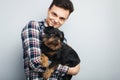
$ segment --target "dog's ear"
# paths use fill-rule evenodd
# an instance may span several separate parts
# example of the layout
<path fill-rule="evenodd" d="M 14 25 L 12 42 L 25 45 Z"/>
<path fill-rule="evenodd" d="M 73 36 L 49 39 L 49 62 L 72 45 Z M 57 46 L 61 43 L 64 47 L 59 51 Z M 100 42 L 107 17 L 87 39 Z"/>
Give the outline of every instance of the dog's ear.
<path fill-rule="evenodd" d="M 50 34 L 51 30 L 55 29 L 54 28 L 53 26 L 47 26 L 49 27 L 45 27 L 44 32 L 44 33 L 49 34 Z"/>
<path fill-rule="evenodd" d="M 61 30 L 60 40 L 63 42 L 65 38 L 64 39 L 64 34 Z"/>

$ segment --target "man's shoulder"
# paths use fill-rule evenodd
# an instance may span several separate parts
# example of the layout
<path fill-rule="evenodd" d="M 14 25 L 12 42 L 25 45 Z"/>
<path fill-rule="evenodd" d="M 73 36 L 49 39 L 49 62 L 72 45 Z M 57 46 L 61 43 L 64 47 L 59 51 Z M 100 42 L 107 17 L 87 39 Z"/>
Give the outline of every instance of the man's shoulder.
<path fill-rule="evenodd" d="M 41 21 L 31 20 L 28 22 L 28 25 L 39 26 L 40 23 L 43 23 L 42 19 Z"/>
<path fill-rule="evenodd" d="M 41 25 L 43 28 L 44 24 L 44 21 L 43 20 L 39 21 L 35 20 L 32 20 L 28 21 L 26 25 L 23 27 L 22 31 L 29 30 L 40 30 L 41 28 L 40 29 Z"/>

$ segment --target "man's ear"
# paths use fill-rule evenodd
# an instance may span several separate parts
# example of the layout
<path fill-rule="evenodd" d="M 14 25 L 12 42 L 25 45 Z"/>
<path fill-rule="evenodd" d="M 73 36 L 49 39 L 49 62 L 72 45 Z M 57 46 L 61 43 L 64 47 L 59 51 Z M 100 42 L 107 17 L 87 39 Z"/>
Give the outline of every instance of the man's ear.
<path fill-rule="evenodd" d="M 53 26 L 47 26 L 49 27 L 45 27 L 44 32 L 45 33 L 46 33 L 50 34 L 51 30 L 55 29 L 54 28 Z"/>

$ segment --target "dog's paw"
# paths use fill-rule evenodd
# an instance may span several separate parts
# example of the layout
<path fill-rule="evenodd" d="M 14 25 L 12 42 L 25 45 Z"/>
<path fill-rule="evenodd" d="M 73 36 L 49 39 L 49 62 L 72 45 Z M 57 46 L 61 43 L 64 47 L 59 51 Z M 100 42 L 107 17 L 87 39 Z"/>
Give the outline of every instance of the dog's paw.
<path fill-rule="evenodd" d="M 41 63 L 42 67 L 48 67 L 49 65 L 49 60 L 47 56 L 43 54 L 42 53 L 40 57 L 41 61 L 40 59 L 40 65 Z"/>
<path fill-rule="evenodd" d="M 43 78 L 46 80 L 51 76 L 54 71 L 53 69 L 47 69 L 43 74 Z"/>

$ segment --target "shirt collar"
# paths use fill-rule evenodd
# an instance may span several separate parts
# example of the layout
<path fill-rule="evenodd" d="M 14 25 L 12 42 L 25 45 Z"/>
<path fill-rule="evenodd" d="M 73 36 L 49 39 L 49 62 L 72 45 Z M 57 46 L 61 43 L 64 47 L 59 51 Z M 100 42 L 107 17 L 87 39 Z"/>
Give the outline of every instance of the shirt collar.
<path fill-rule="evenodd" d="M 48 27 L 47 22 L 46 24 L 46 19 L 44 19 L 44 23 L 45 27 Z"/>

